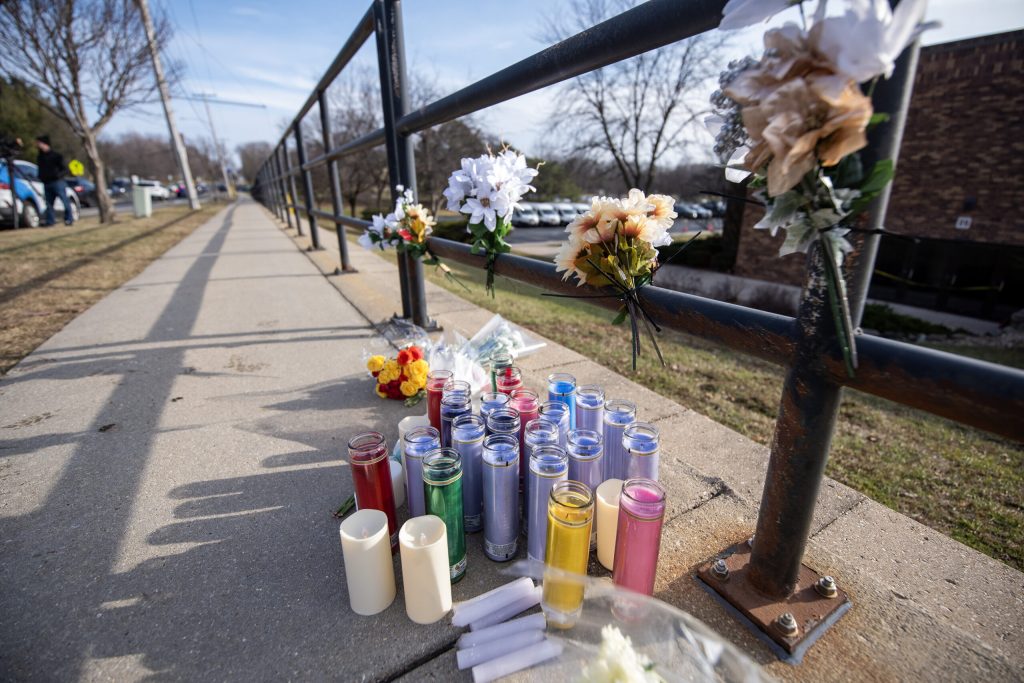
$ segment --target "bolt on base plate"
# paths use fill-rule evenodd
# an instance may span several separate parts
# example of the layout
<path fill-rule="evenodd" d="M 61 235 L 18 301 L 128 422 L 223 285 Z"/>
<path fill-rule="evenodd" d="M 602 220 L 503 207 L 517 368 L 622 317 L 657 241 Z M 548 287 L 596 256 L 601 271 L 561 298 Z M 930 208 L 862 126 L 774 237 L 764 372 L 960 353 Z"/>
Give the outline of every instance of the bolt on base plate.
<path fill-rule="evenodd" d="M 785 600 L 771 601 L 753 587 L 747 579 L 751 548 L 745 540 L 728 548 L 720 556 L 709 561 L 698 570 L 697 577 L 712 594 L 723 602 L 765 641 L 781 659 L 798 664 L 807 649 L 852 606 L 847 594 L 836 586 L 830 577 L 824 577 L 803 564 L 794 594 Z M 821 593 L 831 595 L 834 589 L 834 597 L 827 597 Z"/>

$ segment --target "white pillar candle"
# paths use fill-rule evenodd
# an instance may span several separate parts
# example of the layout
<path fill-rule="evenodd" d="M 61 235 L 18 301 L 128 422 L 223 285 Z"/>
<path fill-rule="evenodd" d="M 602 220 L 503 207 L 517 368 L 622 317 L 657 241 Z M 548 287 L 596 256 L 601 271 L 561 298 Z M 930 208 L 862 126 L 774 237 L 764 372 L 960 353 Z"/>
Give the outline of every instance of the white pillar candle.
<path fill-rule="evenodd" d="M 474 667 L 472 671 L 474 683 L 487 683 L 535 665 L 560 655 L 563 650 L 562 644 L 552 640 L 546 640 L 539 644 L 534 644 L 499 658 Z"/>
<path fill-rule="evenodd" d="M 399 534 L 399 539 L 404 595 L 407 614 L 412 621 L 419 624 L 430 624 L 438 621 L 450 611 L 452 604 L 448 554 L 447 530 L 443 520 L 435 515 L 425 515 L 409 519 L 403 525 Z"/>
<path fill-rule="evenodd" d="M 405 504 L 405 484 L 404 469 L 401 462 L 393 460 L 389 460 L 389 464 L 391 476 L 394 500 L 396 508 Z"/>
<path fill-rule="evenodd" d="M 458 650 L 457 655 L 457 668 L 462 670 L 485 663 L 539 642 L 544 639 L 544 632 L 540 630 L 530 630 L 520 632 L 506 638 L 489 642 L 479 646 Z"/>
<path fill-rule="evenodd" d="M 471 630 L 475 631 L 501 623 L 518 614 L 539 604 L 542 596 L 542 586 L 537 586 L 526 596 L 518 599 L 470 624 Z"/>
<path fill-rule="evenodd" d="M 352 611 L 365 616 L 376 614 L 387 608 L 395 598 L 396 590 L 387 515 L 383 511 L 371 509 L 356 511 L 340 524 L 340 533 L 347 587 Z"/>
<path fill-rule="evenodd" d="M 610 571 L 613 567 L 619 508 L 619 502 L 623 481 L 619 479 L 608 479 L 598 486 L 596 493 L 596 500 L 597 506 L 595 519 L 597 538 L 597 554 L 600 564 Z"/>
<path fill-rule="evenodd" d="M 466 626 L 523 598 L 528 598 L 534 591 L 533 581 L 526 577 L 524 581 L 515 581 L 474 600 L 469 604 L 464 603 L 456 606 L 452 621 L 453 625 L 460 627 Z"/>
<path fill-rule="evenodd" d="M 491 590 L 464 601 L 459 602 L 454 604 L 453 608 L 456 614 L 457 614 L 464 608 L 486 599 L 505 590 L 507 590 L 515 584 L 521 584 L 533 586 L 533 579 L 524 576 L 506 584 L 497 587 Z"/>
<path fill-rule="evenodd" d="M 497 625 L 466 633 L 460 636 L 457 645 L 460 649 L 474 647 L 499 639 L 506 638 L 523 631 L 532 630 L 543 630 L 546 626 L 546 619 L 544 613 L 537 613 L 511 620 Z"/>

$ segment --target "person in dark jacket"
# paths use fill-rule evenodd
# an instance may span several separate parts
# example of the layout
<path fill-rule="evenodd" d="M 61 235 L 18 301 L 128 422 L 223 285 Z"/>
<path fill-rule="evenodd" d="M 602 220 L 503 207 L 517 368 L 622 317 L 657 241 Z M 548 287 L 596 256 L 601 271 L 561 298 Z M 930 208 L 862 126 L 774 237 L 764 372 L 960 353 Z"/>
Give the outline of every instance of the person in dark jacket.
<path fill-rule="evenodd" d="M 39 179 L 44 185 L 45 202 L 46 206 L 43 221 L 43 227 L 55 225 L 55 218 L 53 209 L 54 201 L 57 197 L 62 201 L 64 209 L 64 218 L 65 225 L 73 225 L 74 217 L 67 195 L 67 187 L 63 178 L 67 172 L 62 155 L 51 148 L 49 135 L 40 135 L 36 140 L 36 145 L 39 151 L 37 158 L 39 174 Z"/>

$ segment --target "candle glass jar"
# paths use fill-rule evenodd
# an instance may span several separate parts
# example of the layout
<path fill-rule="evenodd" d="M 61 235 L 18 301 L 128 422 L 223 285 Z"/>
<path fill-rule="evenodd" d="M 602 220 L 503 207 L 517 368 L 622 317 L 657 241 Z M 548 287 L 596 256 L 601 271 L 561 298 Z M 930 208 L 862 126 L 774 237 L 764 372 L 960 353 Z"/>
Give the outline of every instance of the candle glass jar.
<path fill-rule="evenodd" d="M 496 391 L 509 395 L 514 391 L 522 387 L 522 374 L 520 369 L 515 366 L 510 366 L 505 368 L 496 376 L 495 383 L 495 387 Z"/>
<path fill-rule="evenodd" d="M 497 393 L 497 377 L 503 374 L 504 370 L 513 366 L 514 359 L 510 353 L 503 351 L 496 351 L 490 355 L 489 364 L 492 391 Z"/>
<path fill-rule="evenodd" d="M 487 422 L 487 427 L 488 435 L 495 435 L 500 434 L 513 436 L 518 441 L 521 422 L 518 412 L 510 408 L 500 408 L 493 411 L 488 415 Z"/>
<path fill-rule="evenodd" d="M 510 407 L 518 412 L 520 419 L 520 452 L 524 455 L 520 463 L 520 490 L 524 490 L 526 474 L 529 465 L 526 455 L 525 429 L 528 423 L 538 418 L 540 404 L 538 395 L 533 391 L 526 389 L 515 389 L 510 396 Z"/>
<path fill-rule="evenodd" d="M 444 386 L 442 392 L 442 401 L 445 396 L 460 394 L 467 396 L 471 396 L 472 393 L 470 383 L 464 380 L 460 380 L 450 379 Z"/>
<path fill-rule="evenodd" d="M 486 421 L 491 412 L 500 408 L 508 407 L 509 401 L 509 396 L 496 391 L 494 392 L 487 392 L 480 395 L 480 416 Z"/>
<path fill-rule="evenodd" d="M 442 448 L 452 447 L 452 423 L 459 416 L 470 414 L 472 410 L 471 399 L 469 393 L 452 392 L 444 394 L 441 404 L 441 424 L 440 435 Z"/>
<path fill-rule="evenodd" d="M 452 442 L 462 461 L 463 481 L 462 485 L 463 499 L 464 527 L 467 533 L 474 533 L 482 530 L 483 520 L 482 479 L 482 465 L 483 443 L 485 436 L 485 423 L 482 417 L 471 414 L 458 416 L 452 423 Z"/>
<path fill-rule="evenodd" d="M 451 448 L 441 448 L 428 453 L 423 460 L 423 482 L 427 513 L 441 518 L 446 527 L 450 576 L 452 584 L 458 581 L 464 576 L 466 568 L 466 550 L 462 490 L 462 463 L 458 452 Z"/>
<path fill-rule="evenodd" d="M 568 436 L 568 478 L 582 483 L 588 486 L 592 491 L 596 491 L 603 481 L 604 465 L 603 461 L 604 453 L 602 435 L 596 431 L 581 429 L 571 430 Z M 596 528 L 592 531 L 591 544 L 592 549 L 596 544 Z"/>
<path fill-rule="evenodd" d="M 448 370 L 433 370 L 428 373 L 426 385 L 427 413 L 430 425 L 440 432 L 441 426 L 440 409 L 443 390 L 446 383 L 453 378 L 453 373 Z"/>
<path fill-rule="evenodd" d="M 573 375 L 566 373 L 553 373 L 547 377 L 548 385 L 548 397 L 549 401 L 556 401 L 565 404 L 569 409 L 569 424 L 571 429 L 575 426 L 576 394 L 576 379 Z"/>
<path fill-rule="evenodd" d="M 559 444 L 564 448 L 567 444 L 567 437 L 568 433 L 572 428 L 570 420 L 570 409 L 568 404 L 557 401 L 547 401 L 541 404 L 538 412 L 540 417 L 548 420 L 558 425 L 559 433 Z"/>
<path fill-rule="evenodd" d="M 657 482 L 649 479 L 630 479 L 623 484 L 619 500 L 619 509 L 613 569 L 613 580 L 615 584 L 642 594 L 653 595 L 664 515 L 666 506 L 666 492 Z"/>
<path fill-rule="evenodd" d="M 585 385 L 578 387 L 576 394 L 576 413 L 574 425 L 574 429 L 584 429 L 594 431 L 603 431 L 603 418 L 605 398 L 603 389 L 596 385 Z"/>
<path fill-rule="evenodd" d="M 522 458 L 526 463 L 526 469 L 530 468 L 531 459 L 536 448 L 545 445 L 558 445 L 558 433 L 556 424 L 542 418 L 537 418 L 529 422 L 526 426 L 523 433 L 523 446 L 521 450 Z M 530 526 L 529 521 L 532 510 L 530 503 L 530 492 L 531 476 L 527 475 L 524 484 L 524 499 L 526 503 L 523 509 L 523 524 L 528 537 L 530 533 Z M 541 514 L 546 515 L 546 508 L 547 502 L 546 493 L 541 503 Z"/>
<path fill-rule="evenodd" d="M 559 628 L 568 628 L 575 624 L 581 611 L 584 594 L 583 578 L 586 574 L 589 557 L 591 531 L 594 511 L 594 500 L 592 491 L 584 484 L 570 480 L 556 483 L 550 493 L 548 507 L 548 522 L 545 566 L 561 571 L 544 576 L 542 607 L 549 624 Z M 561 572 L 580 576 L 579 581 Z"/>
<path fill-rule="evenodd" d="M 553 442 L 549 444 L 535 446 L 531 452 L 525 511 L 526 517 L 528 558 L 544 562 L 546 549 L 548 516 L 547 510 L 552 488 L 555 484 L 568 478 L 568 462 L 565 450 Z M 543 421 L 537 420 L 530 425 Z"/>
<path fill-rule="evenodd" d="M 441 447 L 439 432 L 431 426 L 415 428 L 406 433 L 404 440 L 406 493 L 410 517 L 417 517 L 426 514 L 424 492 L 422 481 L 422 460 L 426 454 Z"/>
<path fill-rule="evenodd" d="M 623 443 L 623 433 L 626 427 L 636 421 L 637 405 L 631 401 L 620 399 L 608 399 L 605 404 L 603 423 L 603 432 L 605 452 L 604 461 L 604 479 L 626 479 L 627 459 L 627 451 Z"/>
<path fill-rule="evenodd" d="M 482 491 L 484 511 L 484 551 L 488 558 L 501 562 L 510 560 L 516 555 L 519 531 L 518 464 L 520 458 L 518 439 L 514 434 L 495 434 L 485 438 L 483 449 L 483 462 Z"/>
<path fill-rule="evenodd" d="M 657 428 L 649 423 L 635 422 L 624 429 L 622 440 L 622 445 L 626 452 L 626 479 L 637 479 L 644 478 L 657 481 L 659 466 L 659 433 Z"/>
<path fill-rule="evenodd" d="M 366 432 L 354 436 L 348 443 L 348 456 L 358 510 L 375 509 L 384 512 L 387 517 L 391 548 L 393 553 L 397 551 L 397 521 L 386 438 L 378 432 Z"/>

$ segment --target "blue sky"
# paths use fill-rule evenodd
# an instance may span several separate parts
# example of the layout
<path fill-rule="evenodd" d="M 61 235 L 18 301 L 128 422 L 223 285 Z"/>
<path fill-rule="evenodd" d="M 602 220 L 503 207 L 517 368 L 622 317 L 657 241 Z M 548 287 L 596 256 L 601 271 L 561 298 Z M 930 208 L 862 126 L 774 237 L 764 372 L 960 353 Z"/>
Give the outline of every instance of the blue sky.
<path fill-rule="evenodd" d="M 251 140 L 277 141 L 283 126 L 293 117 L 370 3 L 365 0 L 313 0 L 285 3 L 260 0 L 150 0 L 152 6 L 168 13 L 176 33 L 166 55 L 183 66 L 183 80 L 178 92 L 215 93 L 219 98 L 266 105 L 265 110 L 211 104 L 215 127 L 229 147 Z M 543 29 L 545 13 L 557 12 L 569 3 L 554 0 L 404 0 L 403 9 L 409 71 L 425 74 L 446 94 L 532 54 L 546 45 L 537 39 Z M 1024 27 L 1024 3 L 1017 0 L 988 0 L 980 12 L 977 0 L 930 0 L 928 18 L 940 20 L 944 27 L 925 33 L 924 44 L 931 44 Z M 539 145 L 557 86 L 497 106 L 478 114 L 479 123 L 529 152 Z M 166 135 L 166 126 L 158 104 L 121 113 L 107 126 L 107 136 L 133 130 Z M 178 99 L 174 106 L 185 138 L 210 137 L 202 104 Z M 757 52 L 763 27 L 735 33 L 732 50 L 740 54 Z M 375 49 L 372 37 L 355 60 L 375 67 Z"/>

